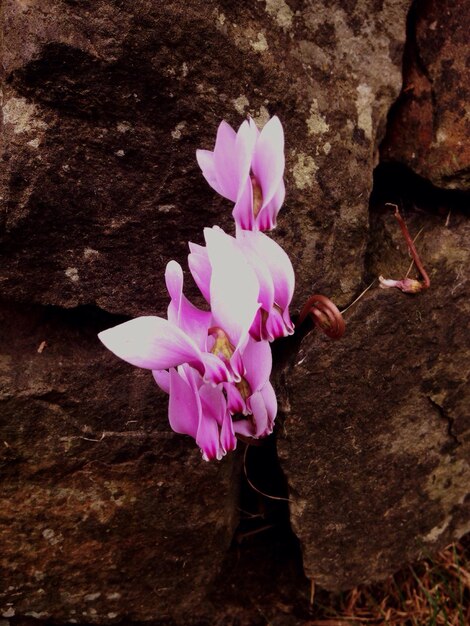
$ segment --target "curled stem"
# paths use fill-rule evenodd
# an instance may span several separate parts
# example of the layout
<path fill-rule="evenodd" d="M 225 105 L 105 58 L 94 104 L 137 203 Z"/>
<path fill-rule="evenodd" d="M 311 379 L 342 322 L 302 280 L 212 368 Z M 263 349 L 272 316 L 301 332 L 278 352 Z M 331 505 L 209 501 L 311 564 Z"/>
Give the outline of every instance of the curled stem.
<path fill-rule="evenodd" d="M 340 311 L 332 301 L 325 296 L 319 294 L 315 294 L 308 299 L 301 311 L 298 322 L 298 325 L 302 324 L 309 315 L 315 325 L 329 337 L 333 339 L 340 339 L 343 335 L 345 331 L 345 323 Z"/>

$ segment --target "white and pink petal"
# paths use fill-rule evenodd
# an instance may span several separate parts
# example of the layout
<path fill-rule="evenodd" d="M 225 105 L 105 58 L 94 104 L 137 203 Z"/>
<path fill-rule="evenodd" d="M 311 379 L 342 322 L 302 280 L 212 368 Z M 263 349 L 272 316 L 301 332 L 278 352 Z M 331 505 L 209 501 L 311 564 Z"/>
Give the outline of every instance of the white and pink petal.
<path fill-rule="evenodd" d="M 282 126 L 278 117 L 274 115 L 263 128 L 257 140 L 252 162 L 252 170 L 255 177 L 262 190 L 263 202 L 262 206 L 266 206 L 272 200 L 279 188 L 284 172 L 285 165 L 284 148 L 284 135 Z"/>
<path fill-rule="evenodd" d="M 188 363 L 203 373 L 202 354 L 195 342 L 185 333 L 174 324 L 163 318 L 152 316 L 142 316 L 101 332 L 98 336 L 104 345 L 118 357 L 135 366 L 153 370 L 162 370 Z"/>
<path fill-rule="evenodd" d="M 260 305 L 258 300 L 259 292 L 259 284 L 255 273 L 238 247 L 234 238 L 228 235 L 218 228 L 204 228 L 204 234 L 206 241 L 208 254 L 212 269 L 210 288 L 210 301 L 214 324 L 226 333 L 230 341 L 235 348 L 241 347 L 246 343 L 249 331 Z"/>

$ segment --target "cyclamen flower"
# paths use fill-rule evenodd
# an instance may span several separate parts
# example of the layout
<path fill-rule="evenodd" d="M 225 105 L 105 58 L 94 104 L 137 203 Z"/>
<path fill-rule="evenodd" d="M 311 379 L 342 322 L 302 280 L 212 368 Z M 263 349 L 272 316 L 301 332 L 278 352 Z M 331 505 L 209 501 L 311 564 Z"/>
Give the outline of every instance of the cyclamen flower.
<path fill-rule="evenodd" d="M 266 343 L 250 340 L 242 359 L 246 367 L 245 375 L 239 383 L 223 383 L 216 386 L 206 383 L 198 372 L 187 365 L 165 371 L 153 371 L 155 380 L 162 390 L 170 395 L 168 415 L 171 427 L 175 432 L 192 436 L 201 449 L 205 460 L 220 459 L 228 452 L 236 448 L 236 433 L 251 437 L 264 437 L 272 432 L 277 410 L 277 402 L 274 390 L 269 380 L 272 364 L 271 352 Z M 232 420 L 233 414 L 240 414 L 237 421 Z"/>
<path fill-rule="evenodd" d="M 217 227 L 204 229 L 205 246 L 190 243 L 189 265 L 192 276 L 210 307 L 209 311 L 199 310 L 183 294 L 183 270 L 174 260 L 168 263 L 165 274 L 166 285 L 170 298 L 166 319 L 155 316 L 139 317 L 102 332 L 99 337 L 106 347 L 119 357 L 133 365 L 151 370 L 158 386 L 169 395 L 169 422 L 174 431 L 194 438 L 205 460 L 219 459 L 236 446 L 236 434 L 257 438 L 267 436 L 272 432 L 277 409 L 275 392 L 269 380 L 272 367 L 271 349 L 268 342 L 293 332 L 289 309 L 294 287 L 294 274 L 289 258 L 279 245 L 261 231 L 273 228 L 285 194 L 283 179 L 284 163 L 282 126 L 277 118 L 272 118 L 260 133 L 252 120 L 245 121 L 236 134 L 225 121 L 220 125 L 214 152 L 198 151 L 198 161 L 208 182 L 220 193 L 235 202 L 236 238 Z"/>
<path fill-rule="evenodd" d="M 171 299 L 168 311 L 168 320 L 154 316 L 139 317 L 102 332 L 99 337 L 106 347 L 123 360 L 139 367 L 154 370 L 170 369 L 186 363 L 198 371 L 205 381 L 214 383 L 240 381 L 244 371 L 241 354 L 248 341 L 250 328 L 259 307 L 258 299 L 259 285 L 256 275 L 230 237 L 219 229 L 206 229 L 207 252 L 212 267 L 208 290 L 212 309 L 210 313 L 202 312 L 191 304 L 182 293 L 183 283 L 182 269 L 174 260 L 167 265 L 166 280 Z"/>
<path fill-rule="evenodd" d="M 286 336 L 293 333 L 293 326 L 289 314 L 289 305 L 293 295 L 295 279 L 291 262 L 284 250 L 273 240 L 263 233 L 239 230 L 235 239 L 226 235 L 225 243 L 235 246 L 243 255 L 257 277 L 259 285 L 258 301 L 261 305 L 250 328 L 250 333 L 255 339 L 272 341 L 277 338 Z M 212 274 L 212 267 L 207 248 L 197 244 L 189 243 L 191 252 L 188 258 L 188 263 L 192 274 L 195 281 L 208 303 L 212 304 L 211 296 L 209 287 Z M 205 238 L 212 231 L 221 231 L 215 226 L 213 229 L 205 229 Z"/>
<path fill-rule="evenodd" d="M 269 382 L 272 364 L 271 350 L 267 344 L 256 342 L 248 336 L 248 332 L 258 308 L 256 300 L 244 300 L 239 293 L 236 310 L 227 312 L 228 297 L 225 291 L 227 284 L 237 295 L 237 284 L 256 283 L 255 299 L 259 289 L 255 277 L 235 248 L 231 250 L 227 235 L 219 230 L 207 234 L 208 249 L 214 265 L 209 288 L 216 308 L 211 312 L 200 311 L 183 295 L 183 273 L 180 265 L 173 260 L 168 264 L 165 277 L 171 300 L 168 309 L 168 319 L 151 316 L 136 318 L 100 333 L 100 340 L 116 355 L 134 365 L 152 370 L 157 384 L 170 395 L 169 410 L 170 425 L 176 432 L 192 436 L 200 447 L 206 460 L 221 457 L 236 446 L 235 431 L 255 437 L 264 436 L 272 431 L 276 410 L 275 394 Z M 239 413 L 249 417 L 234 424 L 230 416 Z M 223 250 L 224 256 L 223 268 L 217 266 L 218 255 Z"/>
<path fill-rule="evenodd" d="M 276 219 L 285 197 L 285 188 L 283 178 L 285 164 L 284 153 L 284 136 L 282 126 L 278 118 L 274 115 L 260 132 L 251 118 L 242 123 L 237 133 L 223 120 L 219 126 L 214 151 L 197 150 L 197 160 L 204 176 L 211 187 L 221 195 L 235 203 L 233 214 L 237 229 L 250 230 L 272 230 L 276 225 Z"/>

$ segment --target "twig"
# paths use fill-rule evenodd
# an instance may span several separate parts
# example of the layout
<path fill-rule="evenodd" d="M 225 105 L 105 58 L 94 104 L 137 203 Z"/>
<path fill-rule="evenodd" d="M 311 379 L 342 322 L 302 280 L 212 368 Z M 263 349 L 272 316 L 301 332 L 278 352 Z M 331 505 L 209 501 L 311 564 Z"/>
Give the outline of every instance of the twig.
<path fill-rule="evenodd" d="M 247 481 L 250 486 L 254 491 L 267 498 L 274 500 L 291 502 L 292 501 L 288 498 L 278 496 L 274 496 L 267 494 L 256 487 L 251 481 L 248 476 L 246 464 L 247 453 L 250 446 L 250 444 L 248 444 L 245 449 L 244 453 L 243 464 L 244 473 Z"/>
<path fill-rule="evenodd" d="M 412 256 L 417 268 L 421 275 L 423 279 L 425 288 L 429 288 L 430 284 L 430 280 L 428 275 L 422 263 L 413 241 L 410 235 L 407 227 L 398 209 L 398 206 L 395 205 L 395 213 L 394 215 L 398 222 L 402 231 L 404 237 L 410 250 Z"/>
<path fill-rule="evenodd" d="M 309 607 L 311 611 L 312 609 L 314 604 L 315 592 L 315 581 L 312 577 L 310 580 L 310 588 Z"/>
<path fill-rule="evenodd" d="M 344 309 L 339 312 L 343 315 L 350 308 L 360 300 L 365 294 L 373 285 L 375 283 L 376 279 L 374 279 L 361 293 L 357 298 Z"/>
<path fill-rule="evenodd" d="M 407 272 L 405 276 L 405 278 L 407 278 L 412 269 L 414 264 L 415 264 L 414 259 L 411 262 Z M 421 233 L 423 232 L 424 228 L 423 226 L 418 232 L 416 236 L 414 237 L 413 242 L 413 243 L 417 243 L 416 242 Z"/>

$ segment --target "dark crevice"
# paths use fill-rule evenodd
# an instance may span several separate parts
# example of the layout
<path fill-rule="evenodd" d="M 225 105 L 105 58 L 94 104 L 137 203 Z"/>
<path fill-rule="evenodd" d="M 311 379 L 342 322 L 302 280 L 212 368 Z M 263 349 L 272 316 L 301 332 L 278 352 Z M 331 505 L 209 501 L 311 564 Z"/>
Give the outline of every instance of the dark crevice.
<path fill-rule="evenodd" d="M 33 304 L 15 301 L 8 299 L 0 299 L 0 307 L 4 311 L 3 315 L 25 315 L 35 320 L 37 325 L 46 323 L 64 325 L 74 329 L 80 330 L 85 328 L 95 332 L 100 332 L 100 331 L 123 322 L 129 320 L 130 316 L 111 313 L 93 304 L 79 305 L 75 307 L 69 308 L 53 305 Z"/>
<path fill-rule="evenodd" d="M 279 605 L 297 620 L 310 620 L 317 610 L 309 605 L 311 582 L 304 573 L 301 543 L 291 527 L 289 498 L 293 498 L 277 451 L 277 436 L 284 423 L 283 408 L 289 405 L 286 377 L 295 363 L 301 343 L 307 334 L 318 331 L 308 317 L 296 330 L 294 335 L 273 342 L 273 380 L 279 404 L 279 411 L 273 435 L 252 445 L 239 445 L 240 464 L 239 479 L 239 523 L 235 531 L 231 548 L 226 558 L 220 577 L 216 582 L 217 590 L 213 592 L 211 600 L 228 602 L 241 611 L 246 608 L 252 616 L 255 608 L 260 615 L 259 625 L 264 625 L 279 614 Z M 327 597 L 329 593 L 319 588 L 316 597 Z M 295 314 L 292 321 L 297 321 Z"/>
<path fill-rule="evenodd" d="M 243 622 L 243 612 L 247 611 L 252 619 L 253 614 L 259 613 L 259 624 L 264 626 L 279 613 L 279 605 L 301 621 L 311 618 L 309 603 L 310 583 L 304 573 L 301 545 L 291 526 L 288 482 L 280 461 L 277 448 L 277 435 L 282 426 L 284 419 L 282 408 L 288 401 L 285 373 L 294 365 L 300 345 L 306 334 L 312 330 L 313 324 L 307 319 L 292 336 L 277 340 L 271 344 L 273 356 L 273 382 L 278 399 L 279 409 L 274 432 L 270 437 L 256 441 L 254 445 L 239 443 L 237 453 L 239 457 L 238 473 L 239 493 L 239 522 L 234 534 L 231 548 L 226 557 L 217 586 L 211 597 L 211 601 L 231 603 Z"/>
<path fill-rule="evenodd" d="M 275 435 L 260 441 L 260 445 L 239 445 L 239 453 L 242 457 L 239 509 L 240 520 L 233 539 L 232 546 L 226 557 L 221 574 L 211 595 L 211 600 L 215 603 L 221 602 L 233 606 L 234 612 L 242 616 L 245 610 L 251 615 L 258 613 L 260 617 L 259 624 L 266 624 L 279 613 L 279 606 L 287 607 L 299 619 L 307 619 L 309 615 L 308 599 L 309 583 L 303 572 L 301 547 L 290 525 L 287 481 L 278 460 Z"/>
<path fill-rule="evenodd" d="M 466 215 L 470 214 L 470 193 L 465 191 L 450 189 L 443 189 L 435 186 L 431 182 L 415 173 L 404 164 L 396 162 L 381 162 L 374 171 L 374 179 L 370 202 L 370 211 L 379 211 L 384 209 L 390 211 L 390 207 L 385 207 L 385 203 L 396 203 L 400 209 L 409 210 L 416 210 L 445 217 L 450 209 Z"/>
<path fill-rule="evenodd" d="M 441 405 L 434 400 L 429 396 L 427 396 L 429 401 L 433 407 L 437 410 L 439 417 L 446 422 L 447 426 L 447 434 L 451 440 L 453 444 L 453 449 L 461 445 L 461 443 L 454 431 L 454 421 L 447 413 Z"/>

